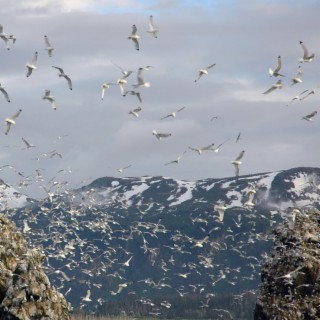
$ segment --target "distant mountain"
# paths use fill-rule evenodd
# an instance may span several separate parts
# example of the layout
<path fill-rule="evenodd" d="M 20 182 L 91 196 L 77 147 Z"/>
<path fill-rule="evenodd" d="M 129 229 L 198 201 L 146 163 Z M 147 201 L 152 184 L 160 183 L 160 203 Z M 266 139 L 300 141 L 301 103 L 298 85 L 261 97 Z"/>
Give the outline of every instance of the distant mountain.
<path fill-rule="evenodd" d="M 236 308 L 238 302 L 248 295 L 254 295 L 260 283 L 260 273 L 264 260 L 272 245 L 272 230 L 282 218 L 281 213 L 293 206 L 301 207 L 306 206 L 318 207 L 320 198 L 320 168 L 301 168 L 220 179 L 207 179 L 191 182 L 162 177 L 120 178 L 106 177 L 97 179 L 88 185 L 76 190 L 68 190 L 62 194 L 51 194 L 49 198 L 32 202 L 26 200 L 27 206 L 11 209 L 10 214 L 20 228 L 24 227 L 23 221 L 27 221 L 30 231 L 26 232 L 29 243 L 45 252 L 47 273 L 52 282 L 66 297 L 74 307 L 117 315 L 122 311 L 149 315 L 160 314 L 172 318 L 182 305 L 181 299 L 189 299 L 190 309 L 187 314 L 191 317 L 217 317 L 223 315 L 227 308 Z M 225 207 L 224 216 L 219 215 L 217 207 L 220 203 Z M 228 304 L 223 309 L 221 300 Z M 85 298 L 89 290 L 90 297 Z"/>

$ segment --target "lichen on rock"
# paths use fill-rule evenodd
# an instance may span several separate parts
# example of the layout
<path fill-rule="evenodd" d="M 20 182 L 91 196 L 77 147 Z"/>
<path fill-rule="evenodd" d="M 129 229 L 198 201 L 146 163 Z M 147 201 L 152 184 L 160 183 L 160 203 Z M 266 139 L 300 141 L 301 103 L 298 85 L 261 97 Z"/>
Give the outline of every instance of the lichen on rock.
<path fill-rule="evenodd" d="M 42 268 L 41 264 L 45 256 L 41 249 L 29 249 L 22 233 L 17 230 L 15 224 L 5 217 L 4 215 L 0 214 L 0 320 L 19 319 L 34 319 L 67 320 L 71 319 L 69 313 L 69 307 L 67 302 L 61 293 L 51 286 L 48 278 Z"/>

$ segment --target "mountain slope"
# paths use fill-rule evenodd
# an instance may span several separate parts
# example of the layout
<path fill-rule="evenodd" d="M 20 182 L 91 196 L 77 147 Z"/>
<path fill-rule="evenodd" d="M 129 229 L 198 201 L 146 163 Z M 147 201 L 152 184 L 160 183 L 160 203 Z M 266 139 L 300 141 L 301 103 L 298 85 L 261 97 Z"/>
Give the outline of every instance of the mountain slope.
<path fill-rule="evenodd" d="M 132 303 L 127 311 L 141 309 L 147 314 L 161 311 L 167 315 L 175 308 L 163 306 L 167 300 L 179 298 L 196 297 L 195 309 L 203 316 L 214 317 L 219 315 L 210 313 L 216 296 L 227 295 L 240 298 L 257 290 L 260 280 L 260 273 L 264 258 L 271 248 L 272 230 L 277 223 L 282 220 L 281 213 L 293 206 L 319 206 L 320 190 L 320 168 L 295 168 L 289 170 L 221 179 L 208 179 L 192 182 L 175 180 L 166 177 L 116 178 L 108 177 L 100 178 L 77 190 L 70 190 L 62 195 L 55 195 L 31 206 L 13 210 L 11 214 L 19 226 L 23 228 L 22 221 L 27 221 L 31 229 L 25 233 L 33 247 L 43 247 L 47 256 L 47 272 L 52 282 L 64 293 L 74 307 L 105 311 L 107 301 L 119 302 L 130 299 Z M 219 217 L 216 207 L 223 200 L 225 204 L 224 218 Z M 84 298 L 89 289 L 91 294 L 90 300 Z"/>

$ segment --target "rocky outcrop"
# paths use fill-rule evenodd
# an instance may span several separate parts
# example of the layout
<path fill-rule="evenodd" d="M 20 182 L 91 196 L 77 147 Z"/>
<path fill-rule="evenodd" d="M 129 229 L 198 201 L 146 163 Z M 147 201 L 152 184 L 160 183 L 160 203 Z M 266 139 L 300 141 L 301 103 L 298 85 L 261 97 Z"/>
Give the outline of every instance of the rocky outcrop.
<path fill-rule="evenodd" d="M 254 320 L 277 320 L 320 319 L 320 231 L 319 227 L 320 219 L 320 211 L 309 211 L 303 212 L 296 209 L 288 211 L 287 221 L 277 227 L 274 231 L 275 238 L 273 249 L 261 273 L 262 284 L 255 309 Z"/>
<path fill-rule="evenodd" d="M 42 319 L 59 320 L 70 319 L 68 308 L 68 304 L 62 295 L 55 289 L 51 287 L 50 283 L 41 266 L 41 263 L 45 256 L 41 250 L 32 249 L 28 249 L 27 245 L 22 233 L 18 231 L 12 222 L 2 215 L 0 215 L 0 320 L 17 319 Z"/>

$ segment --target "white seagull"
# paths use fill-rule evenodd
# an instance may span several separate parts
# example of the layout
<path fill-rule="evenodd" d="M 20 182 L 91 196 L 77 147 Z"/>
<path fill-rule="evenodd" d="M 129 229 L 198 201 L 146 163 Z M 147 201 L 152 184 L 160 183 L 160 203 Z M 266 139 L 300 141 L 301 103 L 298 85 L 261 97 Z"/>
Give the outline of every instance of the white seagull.
<path fill-rule="evenodd" d="M 130 165 L 120 168 L 117 169 L 118 172 L 121 173 L 126 169 L 132 166 L 133 165 Z"/>
<path fill-rule="evenodd" d="M 5 41 L 6 49 L 9 50 L 10 50 L 9 43 L 9 36 L 5 33 L 3 31 L 3 27 L 0 23 L 0 38 L 3 39 L 4 43 Z"/>
<path fill-rule="evenodd" d="M 6 90 L 5 91 L 5 87 L 0 84 L 0 90 L 3 94 L 5 98 L 7 101 L 8 102 L 10 102 L 10 99 L 8 94 Z"/>
<path fill-rule="evenodd" d="M 215 205 L 214 209 L 218 211 L 219 217 L 219 221 L 222 222 L 223 222 L 224 217 L 224 213 L 227 208 L 224 201 L 218 201 L 220 202 L 216 205 Z"/>
<path fill-rule="evenodd" d="M 67 80 L 68 84 L 70 90 L 72 90 L 72 82 L 70 78 L 67 74 L 65 74 L 63 69 L 59 67 L 53 66 L 52 66 L 53 68 L 58 69 L 60 73 L 58 75 L 59 77 L 63 77 Z"/>
<path fill-rule="evenodd" d="M 295 101 L 298 100 L 300 101 L 304 99 L 306 96 L 302 97 L 302 95 L 308 91 L 310 90 L 308 89 L 303 91 L 297 95 L 293 97 L 287 105 L 288 106 Z"/>
<path fill-rule="evenodd" d="M 303 73 L 302 67 L 300 65 L 298 68 L 298 72 L 296 76 L 291 79 L 292 82 L 291 85 L 292 86 L 298 83 L 301 83 L 302 81 L 301 77 Z"/>
<path fill-rule="evenodd" d="M 284 77 L 285 76 L 279 73 L 279 72 L 282 66 L 281 61 L 281 56 L 278 56 L 278 62 L 276 67 L 273 71 L 270 67 L 269 69 L 269 73 L 270 77 L 275 76 L 273 77 L 282 76 Z"/>
<path fill-rule="evenodd" d="M 281 79 L 280 79 L 267 90 L 264 92 L 262 93 L 264 94 L 268 94 L 273 91 L 277 89 L 281 89 L 283 86 Z"/>
<path fill-rule="evenodd" d="M 137 35 L 137 28 L 135 24 L 132 27 L 132 32 L 130 36 L 128 36 L 128 39 L 131 39 L 134 43 L 136 51 L 137 50 L 139 50 L 139 44 L 138 40 L 140 39 L 140 36 Z"/>
<path fill-rule="evenodd" d="M 185 107 L 183 107 L 171 113 L 160 119 L 161 120 L 165 119 L 170 117 L 175 118 L 177 113 L 185 109 Z"/>
<path fill-rule="evenodd" d="M 91 293 L 90 289 L 88 289 L 85 297 L 82 298 L 82 301 L 88 302 L 93 301 L 90 299 Z"/>
<path fill-rule="evenodd" d="M 161 140 L 163 138 L 169 137 L 173 134 L 169 133 L 160 133 L 155 130 L 154 131 L 153 129 L 152 134 L 155 135 L 158 140 Z"/>
<path fill-rule="evenodd" d="M 50 90 L 45 90 L 45 92 L 42 98 L 44 100 L 48 100 L 50 102 L 51 106 L 55 111 L 56 109 L 55 100 L 54 96 L 50 94 Z"/>
<path fill-rule="evenodd" d="M 126 78 L 132 73 L 131 70 L 128 74 L 124 75 L 120 78 L 117 80 L 117 84 L 119 85 L 121 95 L 124 96 L 126 95 L 125 86 L 125 85 L 127 82 Z"/>
<path fill-rule="evenodd" d="M 300 62 L 311 62 L 313 59 L 315 55 L 313 52 L 311 55 L 309 55 L 308 50 L 304 43 L 301 41 L 300 40 L 300 44 L 303 50 L 303 56 L 300 60 Z"/>
<path fill-rule="evenodd" d="M 239 175 L 239 165 L 242 164 L 241 160 L 245 152 L 246 151 L 242 150 L 236 159 L 231 162 L 234 165 L 235 169 L 235 176 L 238 177 Z"/>
<path fill-rule="evenodd" d="M 110 60 L 111 63 L 118 68 L 119 68 L 124 76 L 129 76 L 133 71 L 126 70 L 112 61 Z"/>
<path fill-rule="evenodd" d="M 157 38 L 157 34 L 158 30 L 159 29 L 155 28 L 153 21 L 153 17 L 151 14 L 149 17 L 149 30 L 147 32 L 151 34 L 154 38 Z"/>
<path fill-rule="evenodd" d="M 47 50 L 49 57 L 52 57 L 52 53 L 54 49 L 54 47 L 52 47 L 48 39 L 47 35 L 44 35 L 44 40 L 46 45 L 46 49 L 44 50 Z"/>
<path fill-rule="evenodd" d="M 144 87 L 150 87 L 150 83 L 145 81 L 143 75 L 143 71 L 145 70 L 149 70 L 142 67 L 141 66 L 138 70 L 137 77 L 138 83 L 133 85 L 134 88 L 141 87 L 141 86 Z"/>
<path fill-rule="evenodd" d="M 110 88 L 111 85 L 116 85 L 113 83 L 103 83 L 101 86 L 101 100 L 102 100 L 104 99 L 105 91 Z"/>
<path fill-rule="evenodd" d="M 31 62 L 29 62 L 26 64 L 27 72 L 26 76 L 29 77 L 31 74 L 33 70 L 37 68 L 36 66 L 37 60 L 38 52 L 35 52 Z"/>
<path fill-rule="evenodd" d="M 164 164 L 166 165 L 173 164 L 174 163 L 178 164 L 183 156 L 187 151 L 185 151 L 174 160 L 167 163 Z"/>
<path fill-rule="evenodd" d="M 191 150 L 195 151 L 200 155 L 204 152 L 202 151 L 211 150 L 215 150 L 212 148 L 214 145 L 214 143 L 212 143 L 209 145 L 204 147 L 198 148 L 194 148 L 189 146 L 188 148 Z"/>
<path fill-rule="evenodd" d="M 197 82 L 203 75 L 207 75 L 208 74 L 208 70 L 217 64 L 215 63 L 213 64 L 212 64 L 206 67 L 199 70 L 199 72 L 198 77 L 193 81 Z"/>
<path fill-rule="evenodd" d="M 139 113 L 142 109 L 140 106 L 134 109 L 129 111 L 128 114 L 130 114 L 134 116 L 135 117 L 139 117 Z"/>
<path fill-rule="evenodd" d="M 307 115 L 302 117 L 302 119 L 309 121 L 312 121 L 314 116 L 316 116 L 317 112 L 318 111 L 313 111 L 313 112 Z"/>
<path fill-rule="evenodd" d="M 13 116 L 5 118 L 5 120 L 7 127 L 5 132 L 6 136 L 9 132 L 12 124 L 16 124 L 15 119 L 19 116 L 22 111 L 23 110 L 19 109 L 18 112 L 13 115 Z"/>
<path fill-rule="evenodd" d="M 126 91 L 124 95 L 125 97 L 129 92 L 129 94 L 137 96 L 138 99 L 141 104 L 142 102 L 142 100 L 140 92 L 132 90 L 128 90 L 130 91 Z"/>

